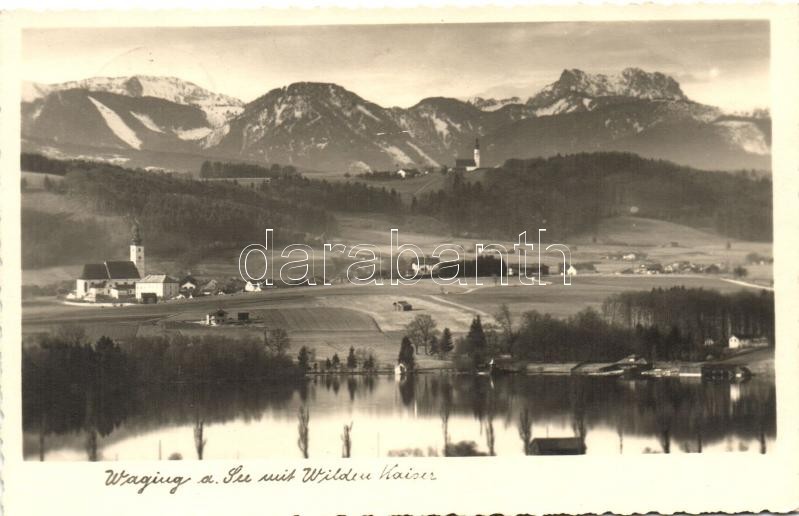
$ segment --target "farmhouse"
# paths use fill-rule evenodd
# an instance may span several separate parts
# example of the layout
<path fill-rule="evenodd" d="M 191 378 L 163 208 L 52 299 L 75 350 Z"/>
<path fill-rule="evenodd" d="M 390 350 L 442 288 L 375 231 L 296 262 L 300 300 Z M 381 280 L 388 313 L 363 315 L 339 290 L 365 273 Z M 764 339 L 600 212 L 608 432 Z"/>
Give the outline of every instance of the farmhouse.
<path fill-rule="evenodd" d="M 401 300 L 393 303 L 393 304 L 395 311 L 411 311 L 412 309 L 412 305 L 406 301 L 405 300 Z"/>
<path fill-rule="evenodd" d="M 192 295 L 198 289 L 199 285 L 198 281 L 194 277 L 189 274 L 180 280 L 180 292 L 188 297 Z"/>
<path fill-rule="evenodd" d="M 224 324 L 227 318 L 227 312 L 219 308 L 216 312 L 206 313 L 205 324 L 211 326 L 216 326 L 222 324 Z"/>
<path fill-rule="evenodd" d="M 244 289 L 244 291 L 249 292 L 260 292 L 263 290 L 261 282 L 253 281 L 249 281 L 245 284 Z"/>
<path fill-rule="evenodd" d="M 143 279 L 136 283 L 136 299 L 142 299 L 142 295 L 147 293 L 154 294 L 160 299 L 170 299 L 176 297 L 179 293 L 179 284 L 178 280 L 167 275 L 161 274 L 150 274 Z"/>

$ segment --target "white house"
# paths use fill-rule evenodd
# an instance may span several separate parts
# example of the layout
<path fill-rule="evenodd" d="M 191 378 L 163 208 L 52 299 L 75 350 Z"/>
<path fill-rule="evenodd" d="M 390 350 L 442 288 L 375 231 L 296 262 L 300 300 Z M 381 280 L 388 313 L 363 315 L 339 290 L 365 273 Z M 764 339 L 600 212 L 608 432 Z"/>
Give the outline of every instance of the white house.
<path fill-rule="evenodd" d="M 263 290 L 261 282 L 249 281 L 245 284 L 244 291 L 247 292 L 260 292 Z"/>
<path fill-rule="evenodd" d="M 179 293 L 180 284 L 178 280 L 167 275 L 161 274 L 150 274 L 136 284 L 136 298 L 141 299 L 143 294 L 147 293 L 154 294 L 160 299 L 170 299 L 176 297 Z"/>

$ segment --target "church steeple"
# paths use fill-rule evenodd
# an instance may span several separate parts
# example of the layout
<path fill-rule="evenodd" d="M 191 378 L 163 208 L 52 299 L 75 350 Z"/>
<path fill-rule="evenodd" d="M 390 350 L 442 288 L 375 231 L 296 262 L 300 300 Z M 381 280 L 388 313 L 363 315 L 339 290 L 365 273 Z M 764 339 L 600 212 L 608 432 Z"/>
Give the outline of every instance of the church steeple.
<path fill-rule="evenodd" d="M 132 234 L 130 248 L 130 261 L 134 263 L 138 271 L 141 278 L 144 278 L 146 273 L 145 268 L 145 259 L 143 241 L 138 223 L 135 223 L 132 229 Z"/>
<path fill-rule="evenodd" d="M 134 224 L 132 228 L 132 233 L 131 244 L 134 245 L 141 245 L 142 241 L 140 230 L 138 223 L 134 223 Z"/>
<path fill-rule="evenodd" d="M 480 168 L 480 151 L 479 138 L 475 138 L 474 157 L 475 168 Z"/>

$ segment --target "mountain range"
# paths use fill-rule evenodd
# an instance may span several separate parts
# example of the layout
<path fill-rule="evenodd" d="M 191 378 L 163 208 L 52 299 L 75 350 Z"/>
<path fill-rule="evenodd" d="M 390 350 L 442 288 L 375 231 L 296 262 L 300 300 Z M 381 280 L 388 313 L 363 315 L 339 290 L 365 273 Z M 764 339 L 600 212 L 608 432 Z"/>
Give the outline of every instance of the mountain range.
<path fill-rule="evenodd" d="M 86 154 L 86 149 L 132 155 L 151 151 L 177 153 L 220 159 L 289 164 L 308 169 L 351 173 L 407 167 L 451 167 L 456 157 L 470 157 L 475 138 L 480 138 L 482 166 L 496 166 L 511 158 L 526 158 L 591 151 L 626 151 L 705 169 L 722 170 L 749 169 L 770 170 L 771 122 L 767 116 L 733 114 L 688 99 L 675 78 L 630 67 L 617 74 L 592 74 L 576 69 L 564 70 L 558 79 L 525 100 L 518 97 L 503 99 L 430 97 L 408 108 L 379 106 L 336 84 L 301 82 L 277 88 L 248 103 L 210 91 L 178 78 L 145 76 L 95 78 L 53 85 L 23 84 L 22 113 L 23 148 L 57 150 L 78 147 Z"/>

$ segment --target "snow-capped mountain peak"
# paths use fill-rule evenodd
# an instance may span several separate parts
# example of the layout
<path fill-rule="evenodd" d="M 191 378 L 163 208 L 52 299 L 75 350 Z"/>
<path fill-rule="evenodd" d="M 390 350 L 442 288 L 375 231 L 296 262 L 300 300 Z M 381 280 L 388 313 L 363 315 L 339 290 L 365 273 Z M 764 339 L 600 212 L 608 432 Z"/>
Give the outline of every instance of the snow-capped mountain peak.
<path fill-rule="evenodd" d="M 196 106 L 204 111 L 209 124 L 213 127 L 217 127 L 239 114 L 243 109 L 243 102 L 233 97 L 213 92 L 187 81 L 174 77 L 165 77 L 140 75 L 125 77 L 96 77 L 56 84 L 24 83 L 23 88 L 23 101 L 32 102 L 53 92 L 74 89 L 82 89 L 94 92 L 108 92 L 131 97 L 151 97 L 158 98 L 179 104 Z"/>
<path fill-rule="evenodd" d="M 467 99 L 468 103 L 483 111 L 495 111 L 507 105 L 518 104 L 522 103 L 522 100 L 517 96 L 499 99 L 491 98 L 485 98 L 478 96 Z"/>
<path fill-rule="evenodd" d="M 659 72 L 649 73 L 637 68 L 626 68 L 619 73 L 613 74 L 590 74 L 578 69 L 568 69 L 563 71 L 559 79 L 545 88 L 541 93 L 550 91 L 562 93 L 571 92 L 580 94 L 587 97 L 601 97 L 618 96 L 652 100 L 658 99 L 679 100 L 687 100 L 676 80 Z"/>

